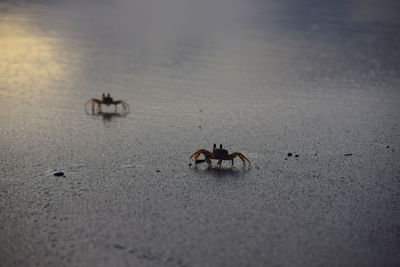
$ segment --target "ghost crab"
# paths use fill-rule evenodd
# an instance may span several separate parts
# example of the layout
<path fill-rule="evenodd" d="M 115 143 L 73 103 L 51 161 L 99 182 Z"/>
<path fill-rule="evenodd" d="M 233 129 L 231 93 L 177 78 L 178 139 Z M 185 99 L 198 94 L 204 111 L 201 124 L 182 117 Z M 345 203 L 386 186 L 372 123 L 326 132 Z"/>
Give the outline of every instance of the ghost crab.
<path fill-rule="evenodd" d="M 230 160 L 233 168 L 234 164 L 234 160 L 237 156 L 238 157 L 243 161 L 243 165 L 245 166 L 247 161 L 250 167 L 250 162 L 242 153 L 236 152 L 229 154 L 227 150 L 223 148 L 221 143 L 220 146 L 217 150 L 216 144 L 214 144 L 213 147 L 213 151 L 211 152 L 207 150 L 203 149 L 201 149 L 192 154 L 189 158 L 190 160 L 194 159 L 195 164 L 204 162 L 205 161 L 208 165 L 208 167 L 212 167 L 212 161 L 210 160 L 218 160 L 217 166 L 221 168 L 222 161 L 226 160 L 226 161 Z M 197 160 L 202 153 L 205 157 L 206 158 L 203 160 Z"/>
<path fill-rule="evenodd" d="M 129 111 L 129 106 L 126 102 L 122 100 L 118 100 L 114 101 L 112 97 L 111 97 L 109 93 L 106 96 L 103 92 L 102 97 L 102 99 L 93 98 L 89 100 L 85 103 L 85 110 L 87 113 L 87 106 L 90 105 L 91 109 L 93 115 L 98 114 L 102 114 L 101 105 L 108 105 L 106 106 L 114 105 L 115 107 L 115 112 L 117 112 L 117 105 L 121 105 L 122 106 L 122 110 L 121 115 L 125 115 L 130 112 Z"/>

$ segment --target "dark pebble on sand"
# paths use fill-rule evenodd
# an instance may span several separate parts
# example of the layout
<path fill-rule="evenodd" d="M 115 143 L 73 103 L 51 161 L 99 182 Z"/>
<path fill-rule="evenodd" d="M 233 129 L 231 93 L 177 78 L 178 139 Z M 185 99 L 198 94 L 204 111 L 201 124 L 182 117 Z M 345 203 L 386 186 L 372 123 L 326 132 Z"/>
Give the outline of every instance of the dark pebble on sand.
<path fill-rule="evenodd" d="M 125 249 L 125 247 L 121 245 L 115 244 L 114 247 L 118 249 Z"/>
<path fill-rule="evenodd" d="M 295 155 L 295 157 L 299 157 L 299 155 Z"/>
<path fill-rule="evenodd" d="M 288 154 L 287 152 L 287 156 L 290 157 L 293 155 L 293 154 L 289 152 Z"/>
<path fill-rule="evenodd" d="M 344 154 L 344 156 L 352 156 L 352 153 L 346 153 L 348 154 Z"/>
<path fill-rule="evenodd" d="M 161 172 L 158 168 L 156 171 L 157 173 Z"/>
<path fill-rule="evenodd" d="M 53 175 L 58 177 L 63 176 L 64 176 L 66 175 L 62 172 L 54 172 Z"/>
<path fill-rule="evenodd" d="M 386 146 L 386 148 L 390 148 L 390 146 Z"/>
<path fill-rule="evenodd" d="M 285 158 L 285 160 L 288 160 L 288 158 Z"/>

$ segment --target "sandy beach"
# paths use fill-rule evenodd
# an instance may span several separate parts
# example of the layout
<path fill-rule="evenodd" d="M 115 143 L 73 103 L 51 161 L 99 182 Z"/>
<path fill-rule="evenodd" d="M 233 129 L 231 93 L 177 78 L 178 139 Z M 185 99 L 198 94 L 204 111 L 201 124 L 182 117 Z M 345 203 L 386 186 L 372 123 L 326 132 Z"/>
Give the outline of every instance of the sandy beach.
<path fill-rule="evenodd" d="M 2 1 L 0 8 L 0 266 L 276 266 L 400 266 L 400 27 L 399 4 L 394 1 L 311 1 L 193 1 L 174 0 L 162 1 L 58 1 Z M 222 167 L 189 166 L 189 156 L 198 149 L 211 150 L 214 143 L 223 145 L 230 152 L 241 152 L 251 160 L 251 168 L 242 168 L 240 160 L 236 159 L 234 169 L 227 160 Z M 101 93 L 109 93 L 117 100 L 124 100 L 130 105 L 130 113 L 125 116 L 87 115 L 83 103 L 92 98 L 101 98 Z M 104 107 L 103 112 L 114 112 L 114 107 Z"/>

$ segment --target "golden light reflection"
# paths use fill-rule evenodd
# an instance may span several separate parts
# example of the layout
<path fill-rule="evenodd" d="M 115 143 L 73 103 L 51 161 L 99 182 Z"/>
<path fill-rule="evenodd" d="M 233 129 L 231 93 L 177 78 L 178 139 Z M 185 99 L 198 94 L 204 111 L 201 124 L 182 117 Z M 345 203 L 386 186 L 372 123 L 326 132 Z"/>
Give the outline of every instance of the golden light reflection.
<path fill-rule="evenodd" d="M 50 86 L 53 81 L 61 79 L 65 73 L 64 69 L 61 63 L 57 62 L 59 55 L 58 51 L 57 40 L 46 35 L 34 26 L 29 19 L 13 15 L 3 15 L 0 16 L 0 97 L 31 97 L 39 93 L 48 93 Z"/>

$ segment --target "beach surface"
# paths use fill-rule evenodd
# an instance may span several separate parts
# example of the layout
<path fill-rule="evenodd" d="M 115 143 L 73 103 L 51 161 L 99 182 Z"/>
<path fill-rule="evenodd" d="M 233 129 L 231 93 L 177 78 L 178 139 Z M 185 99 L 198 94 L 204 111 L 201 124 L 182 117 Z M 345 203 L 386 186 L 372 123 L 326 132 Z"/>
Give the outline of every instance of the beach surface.
<path fill-rule="evenodd" d="M 0 266 L 327 266 L 400 266 L 400 35 L 400 5 L 395 1 L 243 1 L 239 0 L 195 1 L 172 0 L 164 1 L 64 1 L 39 0 L 35 1 L 1 1 L 0 10 Z M 252 167 L 242 167 L 238 158 L 233 169 L 227 160 L 221 168 L 206 168 L 207 164 L 189 165 L 189 156 L 198 149 L 211 150 L 214 143 L 221 144 L 230 152 L 240 152 L 250 159 Z M 101 93 L 110 93 L 115 100 L 125 100 L 130 106 L 130 114 L 121 116 L 110 106 L 103 109 L 108 115 L 85 114 L 84 103 L 91 98 L 101 98 Z"/>

